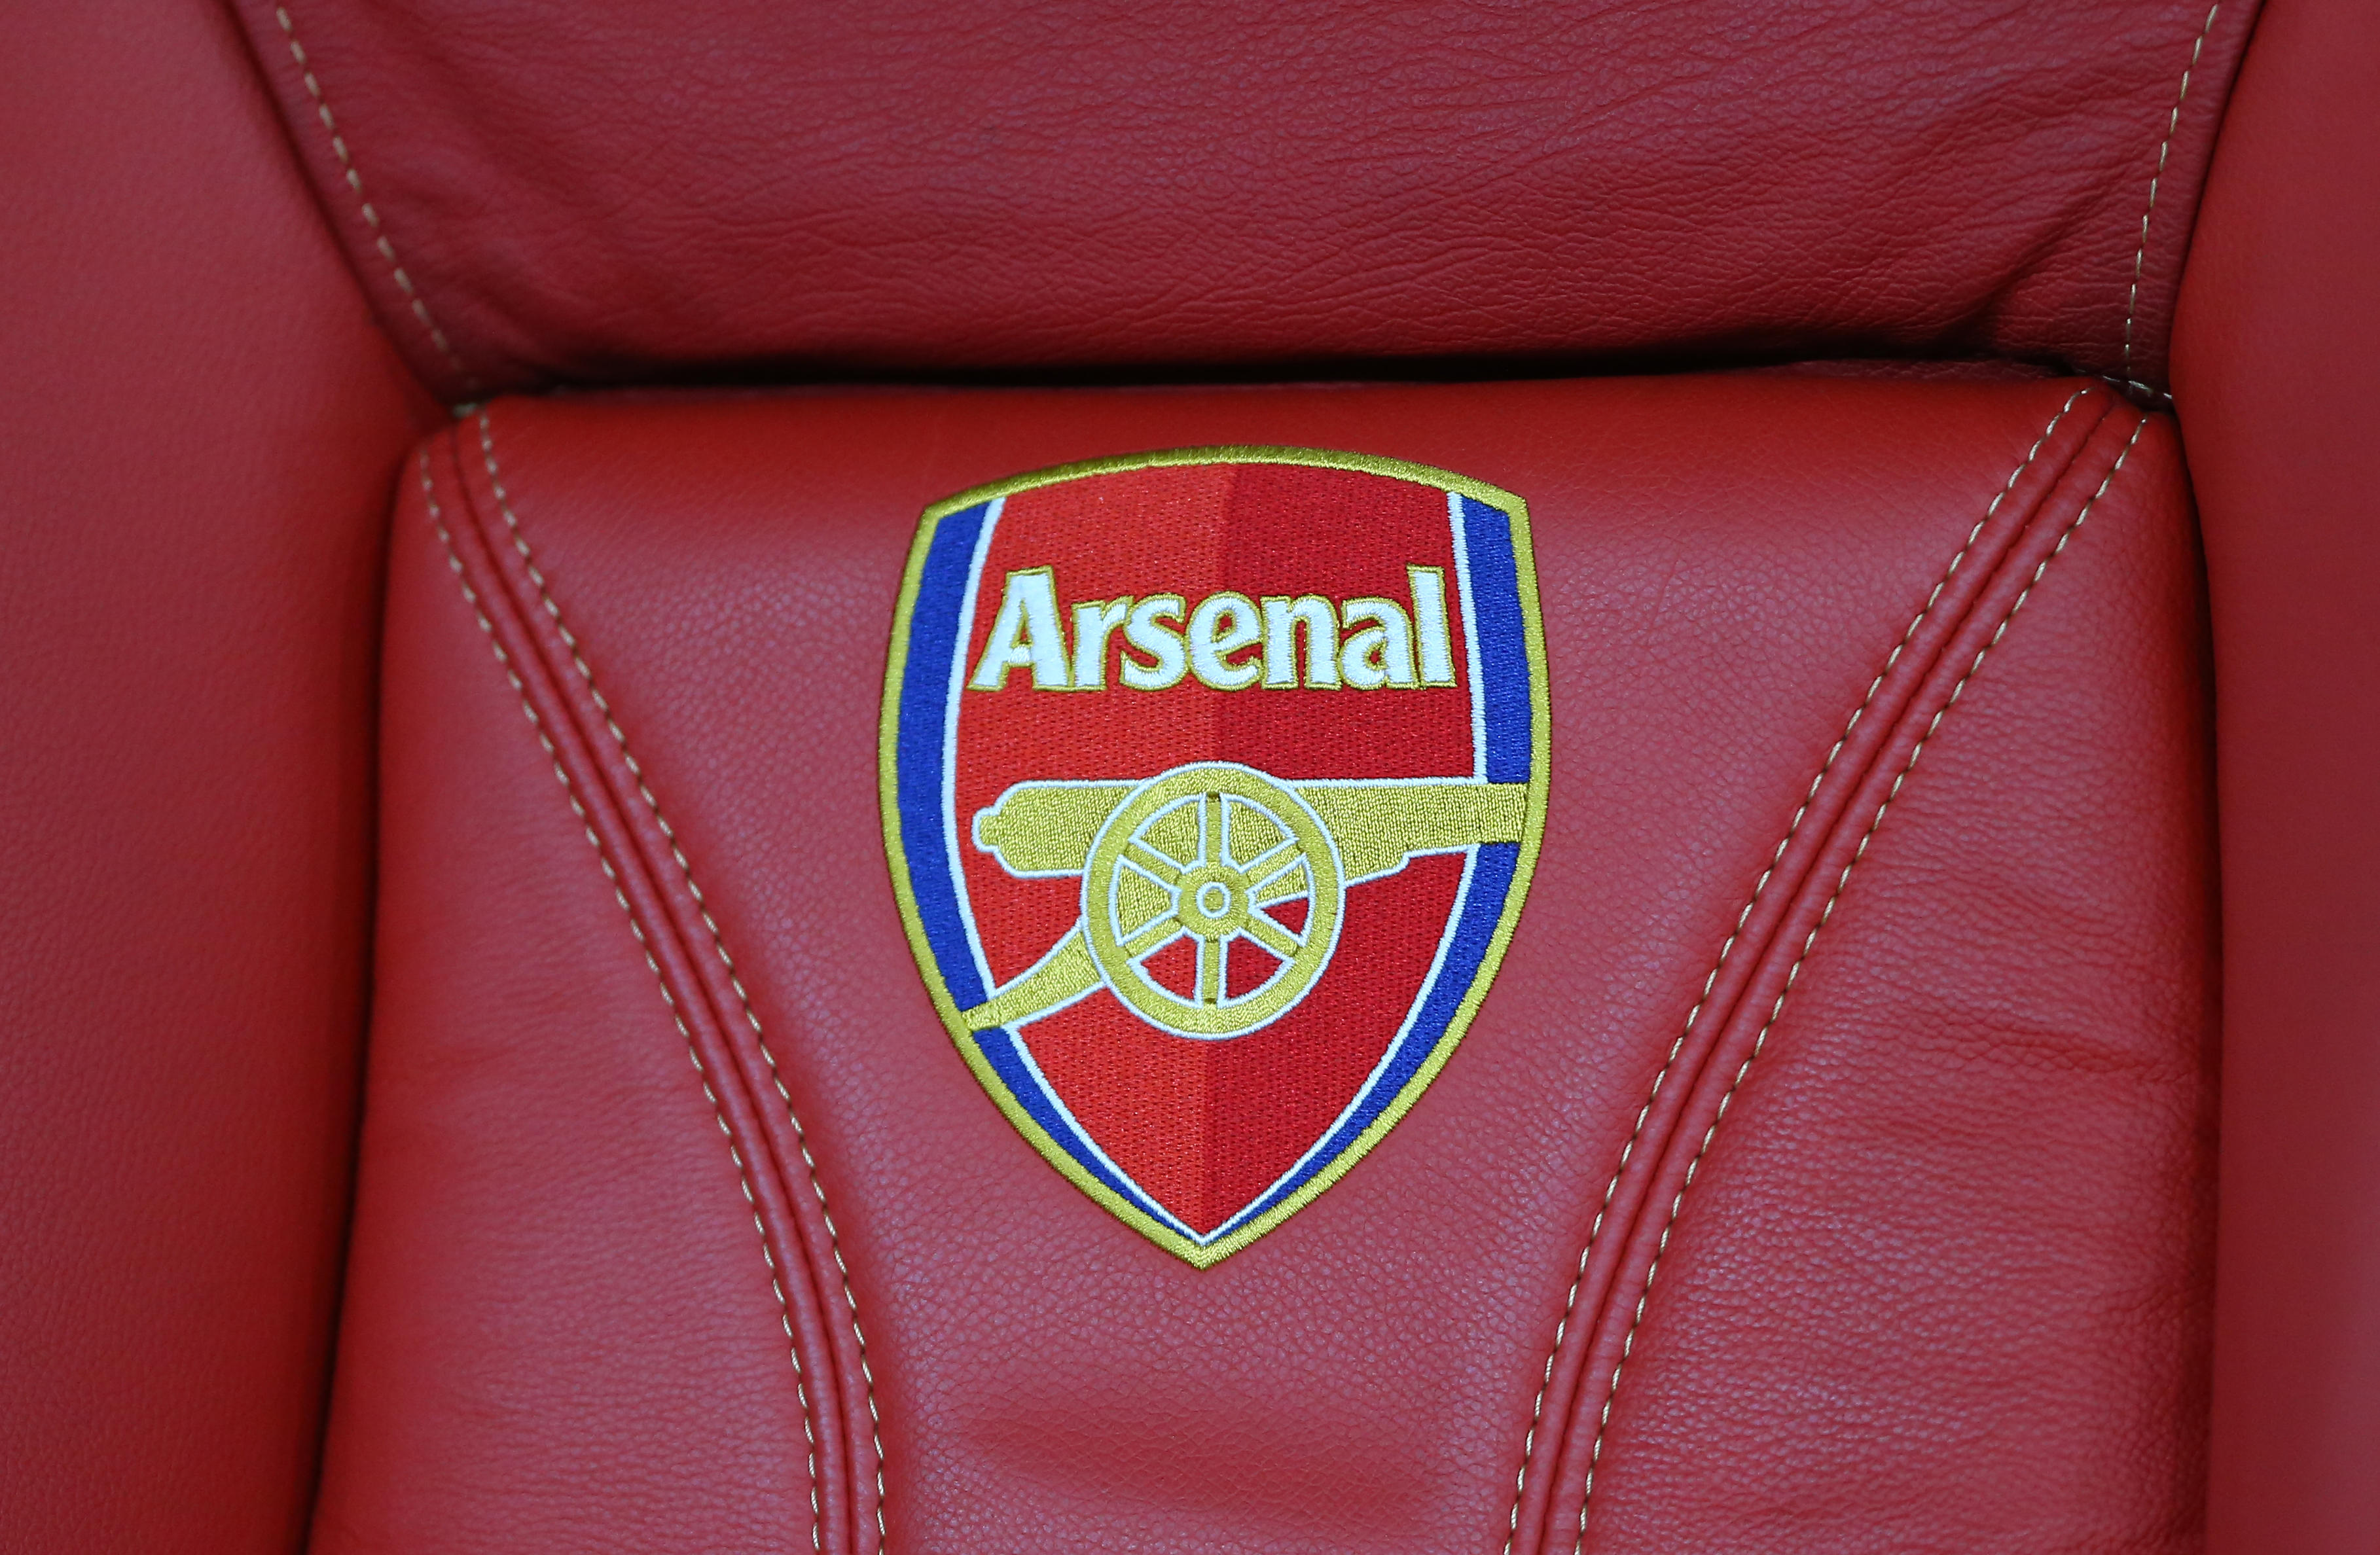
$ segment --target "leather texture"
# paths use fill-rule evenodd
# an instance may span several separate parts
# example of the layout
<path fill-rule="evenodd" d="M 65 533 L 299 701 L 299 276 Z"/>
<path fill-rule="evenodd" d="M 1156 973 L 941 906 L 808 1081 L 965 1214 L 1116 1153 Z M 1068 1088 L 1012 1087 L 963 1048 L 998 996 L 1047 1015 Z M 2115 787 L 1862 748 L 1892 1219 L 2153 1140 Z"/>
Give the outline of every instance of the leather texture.
<path fill-rule="evenodd" d="M 1456 356 L 1678 363 L 1832 354 L 2006 355 L 2163 384 L 2170 306 L 2205 157 L 2255 0 L 2092 0 L 1994 8 L 1945 0 L 1880 6 L 1856 0 L 1602 0 L 1570 6 L 1264 0 L 1155 8 L 1093 0 L 795 6 L 740 0 L 694 10 L 652 0 L 237 0 L 298 148 L 395 338 L 451 399 L 532 385 L 708 373 L 1284 363 Z"/>
<path fill-rule="evenodd" d="M 8 213 L 0 251 L 0 1545 L 18 1551 L 275 1551 L 298 1547 L 312 1488 L 347 1199 L 365 997 L 375 623 L 385 516 L 395 461 L 436 414 L 381 334 L 292 160 L 235 25 L 212 8 L 79 1 L 12 13 L 0 100 L 0 166 Z"/>
<path fill-rule="evenodd" d="M 1749 376 L 1463 387 L 501 400 L 424 445 L 395 521 L 385 665 L 379 982 L 358 1209 L 317 1544 L 324 1551 L 549 1548 L 1494 1551 L 2195 1549 L 2199 1538 L 2211 1212 L 2212 869 L 2201 604 L 2172 426 L 2088 383 L 1925 384 Z M 893 598 L 919 509 L 961 488 L 1056 462 L 1156 447 L 1238 442 L 1351 449 L 1447 468 L 1521 492 L 1532 508 L 1551 677 L 1554 783 L 1544 855 L 1502 973 L 1460 1051 L 1418 1106 L 1344 1181 L 1264 1240 L 1201 1272 L 1128 1233 L 1035 1157 L 978 1088 L 929 1008 L 892 905 L 877 812 L 879 698 Z"/>
<path fill-rule="evenodd" d="M 2380 67 L 2380 10 L 2334 0 L 2289 0 L 2269 9 L 2231 115 L 2191 263 L 2177 345 L 2177 393 L 2204 520 L 2216 653 L 2226 932 L 2226 1039 L 2221 1250 L 2216 1342 L 2210 1548 L 2220 1554 L 2342 1555 L 2380 1547 L 2380 827 L 2373 775 L 2380 766 L 2380 642 L 2370 604 L 2380 577 L 2380 297 L 2371 256 L 2380 242 L 2380 125 L 2371 90 Z"/>

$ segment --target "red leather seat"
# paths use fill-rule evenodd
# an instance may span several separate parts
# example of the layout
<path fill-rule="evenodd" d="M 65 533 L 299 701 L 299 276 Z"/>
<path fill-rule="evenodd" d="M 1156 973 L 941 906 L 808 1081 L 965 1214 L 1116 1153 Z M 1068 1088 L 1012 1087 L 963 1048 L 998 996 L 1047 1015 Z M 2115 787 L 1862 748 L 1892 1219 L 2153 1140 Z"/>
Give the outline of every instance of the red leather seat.
<path fill-rule="evenodd" d="M 2380 237 L 2380 21 L 2345 0 L 1959 6 L 901 6 L 91 4 L 25 16 L 6 75 L 7 556 L 5 1282 L 0 1525 L 9 1549 L 2362 1550 L 2380 1538 L 2380 1320 L 2367 1251 L 2380 1220 L 2374 636 Z M 1129 856 L 1171 911 L 1182 967 L 1099 940 L 1099 860 Z M 1306 862 L 1283 918 L 1218 830 L 1237 814 Z"/>

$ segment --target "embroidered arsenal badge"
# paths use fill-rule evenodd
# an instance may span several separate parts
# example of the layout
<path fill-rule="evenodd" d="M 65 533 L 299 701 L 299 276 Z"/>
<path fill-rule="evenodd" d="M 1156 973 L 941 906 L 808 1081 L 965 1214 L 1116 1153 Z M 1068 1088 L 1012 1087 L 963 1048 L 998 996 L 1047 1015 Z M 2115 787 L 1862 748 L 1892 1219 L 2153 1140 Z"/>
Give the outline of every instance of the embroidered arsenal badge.
<path fill-rule="evenodd" d="M 967 1064 L 1013 1124 L 1059 1172 L 1137 1232 L 1204 1268 L 1257 1239 L 1337 1181 L 1405 1114 L 1446 1063 L 1487 991 L 1519 916 L 1543 825 L 1548 737 L 1542 638 L 1525 509 L 1518 497 L 1461 476 L 1388 459 L 1298 448 L 1226 447 L 1143 454 L 1018 475 L 927 509 L 898 597 L 882 719 L 881 796 L 892 877 L 927 988 Z"/>

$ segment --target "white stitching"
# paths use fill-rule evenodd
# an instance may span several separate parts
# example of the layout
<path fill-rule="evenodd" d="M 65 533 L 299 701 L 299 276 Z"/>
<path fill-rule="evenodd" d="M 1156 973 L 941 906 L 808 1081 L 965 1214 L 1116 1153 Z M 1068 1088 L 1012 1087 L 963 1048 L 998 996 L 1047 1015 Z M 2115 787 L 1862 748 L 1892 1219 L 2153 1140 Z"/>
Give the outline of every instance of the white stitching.
<path fill-rule="evenodd" d="M 1610 1378 L 1589 1455 L 1573 1555 L 1583 1549 L 1595 1477 L 1621 1375 L 1646 1310 L 1653 1285 L 1674 1231 L 1682 1203 L 1748 1071 L 1762 1051 L 1820 931 L 1829 921 L 1854 868 L 1864 856 L 1886 815 L 1933 736 L 2042 579 L 2050 563 L 2060 555 L 2120 471 L 2149 422 L 2144 417 L 2136 426 L 2107 474 L 2032 573 L 2025 585 L 1929 722 L 1888 788 L 1801 946 L 1767 1016 L 1723 1096 L 1672 1200 Z"/>
<path fill-rule="evenodd" d="M 2135 314 L 2143 273 L 2145 252 L 2159 187 L 2192 75 L 2220 8 L 2219 0 L 2209 10 L 2192 50 L 2189 63 L 2183 70 L 2149 186 L 2146 204 L 2141 224 L 2123 330 L 2121 372 L 2130 381 L 2133 352 Z"/>
<path fill-rule="evenodd" d="M 575 638 L 566 626 L 526 541 L 502 479 L 493 446 L 491 416 L 483 409 L 477 417 L 483 462 L 501 513 L 523 565 L 636 784 L 638 792 L 671 852 L 770 1072 L 785 1111 L 829 1238 L 855 1340 L 870 1423 L 876 1496 L 875 1514 L 880 1548 L 886 1538 L 880 1420 L 865 1339 L 838 1234 L 814 1159 L 777 1061 L 766 1039 L 760 1022 L 672 826 L 665 818 Z"/>
<path fill-rule="evenodd" d="M 1560 1347 L 1573 1316 L 1585 1272 L 1622 1176 L 1641 1139 L 1651 1109 L 1696 1025 L 1744 927 L 1801 828 L 1819 789 L 1895 664 L 1928 618 L 1985 528 L 2074 404 L 2091 391 L 2087 387 L 2076 390 L 2055 413 L 1969 534 L 1882 665 L 1826 757 L 1726 938 L 1718 957 L 1651 1087 L 1601 1199 L 1565 1302 L 1533 1406 L 1532 1419 L 1526 1434 L 1502 1555 L 1512 1555 L 1534 1445 Z"/>
<path fill-rule="evenodd" d="M 296 34 L 293 19 L 285 6 L 276 6 L 274 15 L 343 171 L 344 179 L 355 196 L 376 247 L 417 319 L 443 356 L 463 378 L 466 388 L 477 388 L 480 381 L 468 368 L 432 316 L 396 254 L 372 202 L 366 197 L 362 181 L 318 79 Z"/>
<path fill-rule="evenodd" d="M 429 516 L 462 592 L 545 753 L 620 907 L 625 914 L 686 1048 L 738 1173 L 739 1188 L 750 1209 L 788 1342 L 807 1446 L 807 1468 L 812 1515 L 812 1549 L 820 1549 L 821 1510 L 818 1489 L 817 1444 L 788 1302 L 747 1168 L 693 1038 L 634 910 L 628 902 L 606 847 L 592 824 L 535 706 L 468 578 L 434 493 L 427 451 L 419 459 L 419 477 Z"/>

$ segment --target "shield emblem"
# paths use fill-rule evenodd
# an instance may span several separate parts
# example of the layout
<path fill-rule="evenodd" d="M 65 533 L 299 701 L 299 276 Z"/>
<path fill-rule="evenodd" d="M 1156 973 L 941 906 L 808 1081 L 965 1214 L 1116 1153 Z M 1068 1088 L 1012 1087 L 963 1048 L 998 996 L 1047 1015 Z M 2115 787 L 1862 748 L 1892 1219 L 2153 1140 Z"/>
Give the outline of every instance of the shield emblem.
<path fill-rule="evenodd" d="M 1446 1063 L 1487 991 L 1519 917 L 1543 824 L 1548 736 L 1542 638 L 1525 508 L 1514 494 L 1441 470 L 1366 456 L 1293 447 L 1170 450 L 1039 470 L 963 493 L 928 508 L 910 555 L 895 616 L 882 723 L 882 802 L 891 874 L 925 983 L 959 1051 L 994 1102 L 1051 1165 L 1129 1226 L 1196 1266 L 1208 1267 L 1279 1225 L 1342 1176 L 1407 1112 Z"/>

